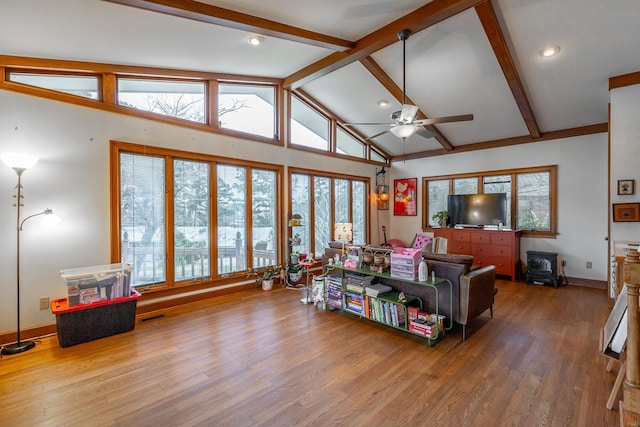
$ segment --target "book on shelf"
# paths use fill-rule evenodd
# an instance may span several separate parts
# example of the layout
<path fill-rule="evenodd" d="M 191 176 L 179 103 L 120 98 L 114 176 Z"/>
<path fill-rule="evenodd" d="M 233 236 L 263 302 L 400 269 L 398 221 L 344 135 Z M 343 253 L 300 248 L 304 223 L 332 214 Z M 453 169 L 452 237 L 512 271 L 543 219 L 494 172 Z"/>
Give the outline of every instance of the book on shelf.
<path fill-rule="evenodd" d="M 376 297 L 383 294 L 390 292 L 393 289 L 391 287 L 380 283 L 376 283 L 370 285 L 365 288 L 365 291 L 366 295 Z"/>

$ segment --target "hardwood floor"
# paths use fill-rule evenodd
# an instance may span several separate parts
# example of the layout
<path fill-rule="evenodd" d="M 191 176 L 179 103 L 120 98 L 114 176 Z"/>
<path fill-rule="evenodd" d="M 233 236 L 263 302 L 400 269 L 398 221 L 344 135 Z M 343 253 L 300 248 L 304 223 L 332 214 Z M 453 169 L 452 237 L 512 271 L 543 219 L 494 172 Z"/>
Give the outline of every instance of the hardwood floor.
<path fill-rule="evenodd" d="M 466 342 L 456 328 L 434 347 L 429 347 L 424 339 L 346 313 L 325 311 L 300 303 L 301 292 L 282 289 L 267 293 L 258 290 L 211 300 L 167 312 L 161 318 L 137 322 L 134 331 L 62 349 L 55 336 L 43 338 L 34 350 L 0 359 L 0 425 L 25 426 L 247 426 L 334 425 L 357 426 L 614 426 L 618 424 L 618 403 L 610 412 L 605 405 L 617 372 L 606 372 L 606 360 L 598 351 L 598 337 L 611 309 L 605 291 L 574 286 L 555 288 L 499 280 L 493 320 L 487 312 L 468 327 Z"/>

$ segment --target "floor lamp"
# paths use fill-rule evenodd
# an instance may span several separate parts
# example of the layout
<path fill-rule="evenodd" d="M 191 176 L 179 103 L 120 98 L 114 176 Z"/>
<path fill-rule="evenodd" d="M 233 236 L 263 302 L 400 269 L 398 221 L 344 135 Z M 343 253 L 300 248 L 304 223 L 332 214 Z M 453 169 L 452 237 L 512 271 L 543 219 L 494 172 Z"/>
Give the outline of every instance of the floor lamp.
<path fill-rule="evenodd" d="M 39 161 L 37 157 L 29 155 L 14 153 L 4 153 L 0 155 L 0 160 L 15 171 L 18 178 L 16 195 L 13 196 L 16 198 L 17 216 L 16 225 L 17 229 L 16 248 L 16 279 L 17 301 L 17 342 L 4 346 L 1 353 L 4 355 L 17 354 L 29 350 L 35 346 L 34 341 L 21 341 L 20 334 L 20 232 L 25 221 L 36 216 L 45 215 L 43 219 L 49 217 L 53 218 L 53 213 L 51 209 L 47 209 L 42 212 L 28 216 L 21 221 L 22 194 L 21 193 L 21 176 L 24 171 L 34 166 Z"/>

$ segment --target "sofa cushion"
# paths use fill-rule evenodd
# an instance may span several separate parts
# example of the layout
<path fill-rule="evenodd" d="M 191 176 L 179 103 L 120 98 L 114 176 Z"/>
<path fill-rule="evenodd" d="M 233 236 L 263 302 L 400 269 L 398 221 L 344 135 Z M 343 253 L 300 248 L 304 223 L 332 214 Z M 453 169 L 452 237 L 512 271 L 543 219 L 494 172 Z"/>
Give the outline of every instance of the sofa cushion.
<path fill-rule="evenodd" d="M 449 254 L 441 254 L 423 251 L 422 255 L 425 260 L 431 260 L 444 262 L 456 264 L 461 264 L 465 266 L 464 274 L 470 271 L 473 264 L 473 256 L 469 255 Z"/>

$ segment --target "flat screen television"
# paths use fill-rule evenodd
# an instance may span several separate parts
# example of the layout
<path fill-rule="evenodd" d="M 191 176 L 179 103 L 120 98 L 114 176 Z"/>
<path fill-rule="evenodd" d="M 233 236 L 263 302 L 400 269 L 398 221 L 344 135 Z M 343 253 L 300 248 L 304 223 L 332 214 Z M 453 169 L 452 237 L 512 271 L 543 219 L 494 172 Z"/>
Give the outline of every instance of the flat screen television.
<path fill-rule="evenodd" d="M 507 214 L 507 200 L 506 193 L 494 193 L 490 194 L 448 195 L 448 223 L 454 226 L 458 225 L 463 226 L 478 226 L 506 224 Z"/>

